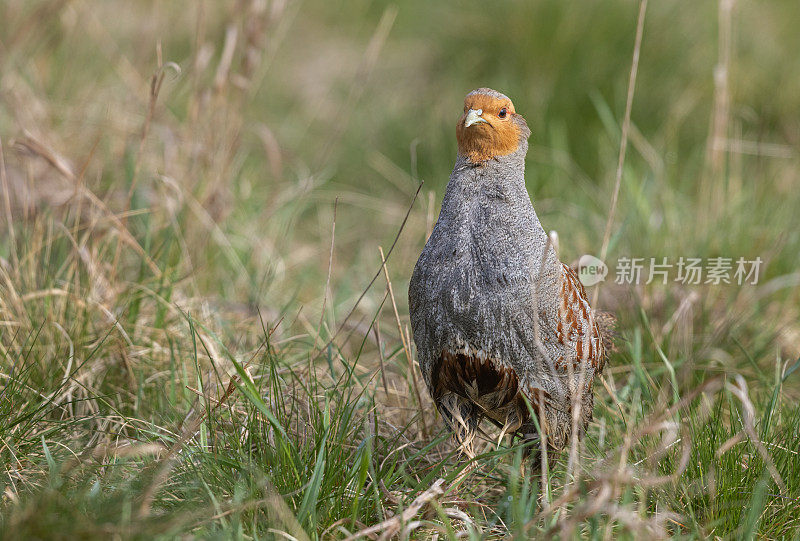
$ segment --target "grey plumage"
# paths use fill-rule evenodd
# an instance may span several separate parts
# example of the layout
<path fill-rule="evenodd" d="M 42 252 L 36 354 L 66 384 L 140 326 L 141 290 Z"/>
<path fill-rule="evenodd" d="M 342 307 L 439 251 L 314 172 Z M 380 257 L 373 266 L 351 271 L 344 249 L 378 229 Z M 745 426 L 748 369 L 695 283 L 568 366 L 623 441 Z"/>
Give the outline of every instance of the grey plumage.
<path fill-rule="evenodd" d="M 577 396 L 583 409 L 579 432 L 591 416 L 591 380 L 602 367 L 602 341 L 580 284 L 581 299 L 573 299 L 569 291 L 577 286 L 573 275 L 560 263 L 536 214 L 524 182 L 524 163 L 530 132 L 522 116 L 513 115 L 520 136 L 517 150 L 476 164 L 459 152 L 446 190 L 439 218 L 415 267 L 409 286 L 409 302 L 412 328 L 423 378 L 447 424 L 468 453 L 480 419 L 485 416 L 507 429 L 531 437 L 536 431 L 523 396 L 532 404 L 552 448 L 564 447 L 572 431 L 572 396 Z M 577 329 L 566 310 L 585 314 Z M 458 376 L 440 373 L 443 366 Z M 509 99 L 492 90 L 496 99 Z M 465 369 L 463 365 L 472 363 L 475 368 Z"/>

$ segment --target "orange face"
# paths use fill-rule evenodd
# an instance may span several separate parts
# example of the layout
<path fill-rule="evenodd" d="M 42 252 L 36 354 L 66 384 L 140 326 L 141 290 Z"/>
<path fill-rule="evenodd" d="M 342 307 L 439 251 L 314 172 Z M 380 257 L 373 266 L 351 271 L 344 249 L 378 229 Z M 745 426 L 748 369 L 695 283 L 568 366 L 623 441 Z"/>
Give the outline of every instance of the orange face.
<path fill-rule="evenodd" d="M 464 113 L 457 124 L 457 137 L 459 152 L 474 163 L 480 163 L 496 157 L 510 154 L 517 150 L 522 135 L 519 124 L 514 121 L 515 112 L 513 104 L 507 97 L 500 98 L 484 93 L 474 92 L 467 95 L 464 104 Z"/>

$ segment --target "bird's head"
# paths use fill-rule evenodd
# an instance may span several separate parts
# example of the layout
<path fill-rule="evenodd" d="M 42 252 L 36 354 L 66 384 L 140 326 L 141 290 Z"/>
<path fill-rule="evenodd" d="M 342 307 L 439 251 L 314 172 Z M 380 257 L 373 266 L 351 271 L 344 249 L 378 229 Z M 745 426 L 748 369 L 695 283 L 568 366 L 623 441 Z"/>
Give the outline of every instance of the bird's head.
<path fill-rule="evenodd" d="M 456 131 L 459 153 L 467 158 L 471 163 L 477 164 L 516 152 L 522 145 L 526 146 L 530 131 L 523 117 L 515 112 L 514 105 L 508 97 L 501 93 L 488 88 L 479 88 L 466 95 L 464 103 L 464 112 L 458 122 Z"/>

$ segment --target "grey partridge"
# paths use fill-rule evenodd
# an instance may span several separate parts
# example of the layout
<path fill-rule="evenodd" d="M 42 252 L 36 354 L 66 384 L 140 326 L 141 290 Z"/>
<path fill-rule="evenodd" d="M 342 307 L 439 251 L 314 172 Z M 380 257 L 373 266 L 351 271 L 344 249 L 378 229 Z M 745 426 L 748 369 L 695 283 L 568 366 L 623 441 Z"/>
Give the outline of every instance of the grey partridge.
<path fill-rule="evenodd" d="M 545 449 L 564 449 L 573 434 L 573 415 L 576 420 L 575 433 L 580 437 L 591 419 L 593 403 L 592 379 L 603 370 L 613 319 L 591 310 L 585 290 L 572 269 L 560 262 L 535 212 L 525 184 L 524 171 L 530 129 L 507 96 L 485 87 L 468 93 L 456 130 L 458 152 L 437 222 L 414 269 L 409 288 L 409 304 L 412 328 L 422 375 L 440 413 L 464 451 L 474 457 L 473 441 L 482 418 L 502 427 L 503 433 L 517 434 L 527 440 L 547 436 Z"/>

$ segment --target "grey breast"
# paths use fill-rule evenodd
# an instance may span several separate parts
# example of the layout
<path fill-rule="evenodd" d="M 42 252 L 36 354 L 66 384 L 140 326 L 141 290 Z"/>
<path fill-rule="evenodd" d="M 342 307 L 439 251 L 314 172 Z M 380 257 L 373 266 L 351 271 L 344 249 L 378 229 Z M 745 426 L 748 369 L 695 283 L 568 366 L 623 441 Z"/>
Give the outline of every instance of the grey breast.
<path fill-rule="evenodd" d="M 534 378 L 537 386 L 548 388 L 556 384 L 547 357 L 559 354 L 554 344 L 541 339 L 553 333 L 558 309 L 556 303 L 560 266 L 534 210 L 524 184 L 523 167 L 513 155 L 507 160 L 493 161 L 477 168 L 459 159 L 450 178 L 439 218 L 414 270 L 409 290 L 411 319 L 421 370 L 427 384 L 431 385 L 431 373 L 442 351 L 470 348 L 481 350 L 513 369 L 524 379 Z"/>

